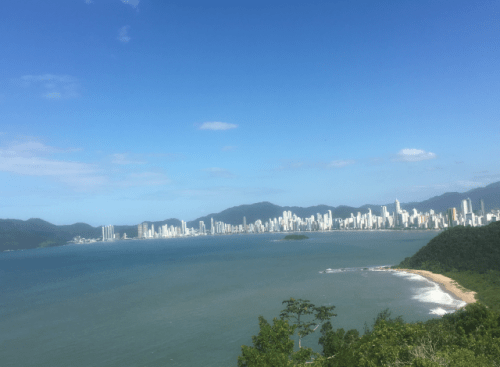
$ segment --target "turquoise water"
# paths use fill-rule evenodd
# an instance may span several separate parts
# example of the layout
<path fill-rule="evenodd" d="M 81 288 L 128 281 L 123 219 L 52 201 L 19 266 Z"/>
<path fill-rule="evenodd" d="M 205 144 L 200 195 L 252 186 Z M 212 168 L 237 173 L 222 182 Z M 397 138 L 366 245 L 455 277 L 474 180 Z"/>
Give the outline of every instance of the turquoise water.
<path fill-rule="evenodd" d="M 238 235 L 71 245 L 60 247 L 0 253 L 0 354 L 3 366 L 235 366 L 242 345 L 251 345 L 251 336 L 258 333 L 258 316 L 262 315 L 269 321 L 278 316 L 283 307 L 282 301 L 291 297 L 308 299 L 316 305 L 335 305 L 337 317 L 333 319 L 333 327 L 356 328 L 362 331 L 365 321 L 370 325 L 379 312 L 389 306 L 394 316 L 402 315 L 405 321 L 426 320 L 438 316 L 432 313 L 439 309 L 451 309 L 458 304 L 433 284 L 418 277 L 366 270 L 362 268 L 395 264 L 414 253 L 438 233 L 429 231 L 421 232 L 361 232 L 307 233 L 310 239 L 302 241 L 278 241 L 284 234 Z M 303 345 L 319 350 L 316 333 L 303 339 Z"/>

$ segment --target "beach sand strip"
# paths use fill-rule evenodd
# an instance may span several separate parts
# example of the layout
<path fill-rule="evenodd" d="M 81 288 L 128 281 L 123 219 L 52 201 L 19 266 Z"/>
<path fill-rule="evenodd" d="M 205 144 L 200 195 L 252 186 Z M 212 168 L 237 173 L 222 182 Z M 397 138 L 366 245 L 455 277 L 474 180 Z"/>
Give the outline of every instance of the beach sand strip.
<path fill-rule="evenodd" d="M 440 274 L 436 274 L 429 271 L 424 270 L 404 269 L 389 269 L 392 271 L 400 271 L 417 274 L 422 276 L 432 281 L 437 283 L 442 286 L 445 290 L 453 295 L 459 299 L 467 303 L 467 304 L 476 302 L 476 297 L 475 299 L 476 292 L 471 291 L 467 290 L 459 285 L 456 281 L 450 278 Z"/>

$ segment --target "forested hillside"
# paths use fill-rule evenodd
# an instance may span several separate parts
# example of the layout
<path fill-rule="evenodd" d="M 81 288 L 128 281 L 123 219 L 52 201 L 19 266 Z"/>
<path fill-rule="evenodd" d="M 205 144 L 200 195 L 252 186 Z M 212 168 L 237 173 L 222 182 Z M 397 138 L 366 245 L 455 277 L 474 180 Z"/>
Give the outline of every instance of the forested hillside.
<path fill-rule="evenodd" d="M 25 221 L 9 219 L 0 219 L 0 251 L 25 249 L 63 245 L 77 235 L 88 238 L 93 238 L 99 236 L 99 231 L 95 228 L 83 223 L 77 223 L 72 225 L 58 226 L 37 218 L 33 218 Z"/>
<path fill-rule="evenodd" d="M 489 270 L 500 270 L 500 222 L 495 222 L 483 227 L 468 227 L 458 226 L 443 232 L 434 238 L 414 255 L 405 259 L 399 266 L 401 268 L 424 269 L 436 272 L 459 271 L 471 271 L 479 273 L 485 273 Z"/>
<path fill-rule="evenodd" d="M 495 222 L 483 227 L 476 228 L 459 226 L 443 232 L 434 238 L 414 255 L 406 259 L 397 266 L 401 268 L 406 268 L 427 270 L 447 276 L 457 281 L 460 285 L 478 293 L 476 298 L 492 309 L 500 312 L 500 222 Z"/>

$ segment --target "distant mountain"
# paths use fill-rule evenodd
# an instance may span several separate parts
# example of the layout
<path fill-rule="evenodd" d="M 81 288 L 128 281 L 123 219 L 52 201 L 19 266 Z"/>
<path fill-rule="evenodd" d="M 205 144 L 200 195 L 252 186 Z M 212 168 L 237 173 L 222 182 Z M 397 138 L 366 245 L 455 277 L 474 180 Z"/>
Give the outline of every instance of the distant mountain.
<path fill-rule="evenodd" d="M 101 230 L 84 223 L 78 223 L 71 225 L 58 226 L 37 218 L 33 218 L 26 221 L 11 219 L 0 219 L 0 251 L 8 250 L 23 249 L 63 245 L 74 237 L 79 235 L 88 238 L 95 238 L 99 236 Z"/>
<path fill-rule="evenodd" d="M 473 210 L 478 212 L 480 209 L 480 200 L 483 199 L 487 213 L 493 209 L 500 209 L 500 182 L 496 182 L 484 187 L 473 189 L 463 193 L 453 192 L 448 192 L 421 202 L 402 203 L 400 208 L 408 210 L 415 208 L 419 211 L 424 212 L 434 209 L 437 212 L 443 212 L 452 207 L 459 208 L 462 200 L 469 198 L 471 199 Z M 388 210 L 394 210 L 394 204 L 392 203 L 388 205 Z"/>
<path fill-rule="evenodd" d="M 144 221 L 140 223 L 147 223 L 149 230 L 153 224 L 157 233 L 159 227 L 165 225 L 179 227 L 181 226 L 181 221 L 173 218 L 161 221 Z M 138 237 L 138 225 L 134 225 L 132 226 L 114 226 L 115 233 L 120 233 L 122 236 L 125 232 L 127 235 L 127 237 Z"/>
<path fill-rule="evenodd" d="M 76 236 L 87 238 L 102 238 L 102 227 L 93 227 L 84 223 L 58 226 L 40 219 L 33 218 L 26 221 L 11 219 L 0 219 L 0 251 L 62 245 Z M 226 209 L 219 213 L 213 213 L 187 222 L 187 227 L 199 228 L 199 221 L 204 221 L 208 229 L 211 219 L 234 225 L 242 224 L 244 216 L 248 224 L 253 223 L 259 219 L 264 221 L 282 216 L 284 211 L 290 211 L 300 217 L 304 218 L 319 214 L 323 215 L 331 209 L 333 218 L 348 218 L 352 214 L 367 213 L 370 208 L 373 214 L 380 215 L 381 205 L 371 205 L 367 204 L 360 207 L 340 206 L 336 207 L 324 205 L 320 205 L 303 208 L 303 207 L 278 206 L 269 202 L 263 202 L 247 205 L 242 205 Z M 463 193 L 453 192 L 445 193 L 420 202 L 401 203 L 401 208 L 409 211 L 414 208 L 423 213 L 433 209 L 437 212 L 443 212 L 452 207 L 459 208 L 461 200 L 471 198 L 474 211 L 480 210 L 480 199 L 484 199 L 486 211 L 500 208 L 500 182 L 496 182 L 485 187 L 473 189 Z M 115 225 L 115 232 L 122 236 L 125 232 L 129 238 L 137 237 L 138 233 L 137 225 Z M 150 229 L 152 224 L 156 229 L 165 224 L 176 226 L 181 226 L 181 221 L 174 218 L 161 221 L 145 221 Z M 395 208 L 394 202 L 387 205 L 388 212 L 393 212 Z"/>
<path fill-rule="evenodd" d="M 102 238 L 102 227 L 93 227 L 88 224 L 82 223 L 77 223 L 70 225 L 55 225 L 38 218 L 32 218 L 25 221 L 13 219 L 0 219 L 0 251 L 37 248 L 63 245 L 77 236 L 89 239 L 92 238 Z M 115 234 L 122 236 L 125 232 L 128 238 L 137 237 L 138 233 L 138 229 L 137 225 L 116 225 L 114 228 Z M 167 219 L 169 220 L 151 222 L 146 220 L 149 229 L 153 223 L 156 229 L 160 226 L 165 224 L 177 226 L 181 226 L 181 222 L 177 219 Z"/>
<path fill-rule="evenodd" d="M 368 206 L 357 208 L 346 206 L 335 207 L 324 205 L 320 205 L 303 208 L 303 207 L 278 206 L 269 202 L 262 202 L 248 205 L 242 205 L 230 208 L 218 213 L 214 213 L 198 218 L 193 221 L 187 222 L 187 227 L 199 228 L 199 221 L 204 221 L 208 229 L 213 217 L 214 222 L 219 221 L 233 225 L 238 225 L 243 223 L 243 217 L 246 217 L 247 224 L 252 223 L 259 219 L 265 221 L 282 216 L 284 211 L 290 211 L 300 217 L 305 218 L 314 215 L 316 219 L 318 213 L 322 215 L 331 210 L 333 217 L 349 217 L 351 213 L 361 212 L 362 214 L 368 212 Z"/>
<path fill-rule="evenodd" d="M 309 217 L 318 213 L 323 215 L 331 209 L 333 218 L 340 218 L 344 219 L 350 217 L 352 212 L 355 216 L 359 211 L 362 214 L 367 213 L 370 208 L 374 215 L 380 215 L 381 211 L 381 205 L 367 204 L 360 207 L 340 206 L 336 207 L 324 205 L 311 206 L 306 208 L 300 207 L 279 206 L 268 202 L 263 202 L 247 205 L 242 205 L 230 208 L 218 213 L 213 213 L 196 219 L 192 221 L 187 222 L 187 227 L 199 228 L 199 221 L 204 221 L 208 229 L 212 217 L 214 222 L 219 221 L 233 225 L 237 225 L 242 224 L 244 215 L 247 223 L 253 223 L 259 219 L 264 221 L 282 216 L 284 210 L 288 210 L 302 218 Z M 448 208 L 453 207 L 459 208 L 462 199 L 470 198 L 472 202 L 473 210 L 476 211 L 480 210 L 480 199 L 484 200 L 486 211 L 500 208 L 500 182 L 496 182 L 485 187 L 473 189 L 463 193 L 451 192 L 436 196 L 421 202 L 415 202 L 401 203 L 401 208 L 409 211 L 414 208 L 421 212 L 427 212 L 432 209 L 436 212 L 445 212 Z M 385 204 L 389 212 L 393 212 L 396 208 L 394 203 Z"/>

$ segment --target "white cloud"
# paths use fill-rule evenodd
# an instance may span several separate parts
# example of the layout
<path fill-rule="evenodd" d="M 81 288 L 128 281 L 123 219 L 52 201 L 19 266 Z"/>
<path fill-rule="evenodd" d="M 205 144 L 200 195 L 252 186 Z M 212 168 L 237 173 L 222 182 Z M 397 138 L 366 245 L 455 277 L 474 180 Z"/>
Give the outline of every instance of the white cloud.
<path fill-rule="evenodd" d="M 85 163 L 52 159 L 48 156 L 55 153 L 67 152 L 67 151 L 51 147 L 35 141 L 30 141 L 19 143 L 15 142 L 4 148 L 0 148 L 0 171 L 27 176 L 43 176 L 55 179 L 65 183 L 80 191 L 94 188 L 106 182 L 106 178 L 99 174 L 97 167 L 94 165 Z"/>
<path fill-rule="evenodd" d="M 77 79 L 71 76 L 67 75 L 44 74 L 42 75 L 25 75 L 20 78 L 21 86 L 28 88 L 34 88 L 39 89 L 42 97 L 49 99 L 58 99 L 75 98 L 79 96 L 78 90 L 80 86 Z"/>
<path fill-rule="evenodd" d="M 353 160 L 336 160 L 332 161 L 325 166 L 328 168 L 341 168 L 355 163 L 355 161 Z"/>
<path fill-rule="evenodd" d="M 236 146 L 224 146 L 223 148 L 222 146 L 222 151 L 232 151 L 236 149 Z"/>
<path fill-rule="evenodd" d="M 135 8 L 139 5 L 140 0 L 121 0 L 122 3 L 127 4 Z"/>
<path fill-rule="evenodd" d="M 414 162 L 432 159 L 434 159 L 437 157 L 435 153 L 429 152 L 423 151 L 425 150 L 413 149 L 402 149 L 397 153 L 397 157 L 394 159 L 395 161 Z"/>
<path fill-rule="evenodd" d="M 234 174 L 227 170 L 223 168 L 215 167 L 211 167 L 203 170 L 207 172 L 208 172 L 210 176 L 210 177 L 217 178 L 233 178 L 234 176 Z"/>
<path fill-rule="evenodd" d="M 136 187 L 159 186 L 171 183 L 170 179 L 162 172 L 147 171 L 143 172 L 132 172 L 124 170 L 126 165 L 147 163 L 136 158 L 132 158 L 127 154 L 112 154 L 105 164 L 96 164 L 80 162 L 66 159 L 56 159 L 52 156 L 75 152 L 80 149 L 62 149 L 46 145 L 32 137 L 28 137 L 21 141 L 15 141 L 0 147 L 0 172 L 8 172 L 15 175 L 43 177 L 68 185 L 74 192 L 108 192 L 112 190 Z M 109 166 L 110 161 L 119 166 Z M 37 186 L 37 181 L 32 182 Z"/>
<path fill-rule="evenodd" d="M 91 0 L 85 0 L 85 3 L 87 4 L 91 4 L 94 2 Z"/>
<path fill-rule="evenodd" d="M 201 125 L 199 129 L 202 130 L 225 130 L 237 128 L 236 124 L 227 123 L 223 122 L 206 122 Z"/>
<path fill-rule="evenodd" d="M 131 38 L 128 35 L 128 29 L 131 27 L 127 26 L 124 26 L 119 29 L 119 35 L 118 40 L 123 43 L 127 43 L 129 42 Z"/>

